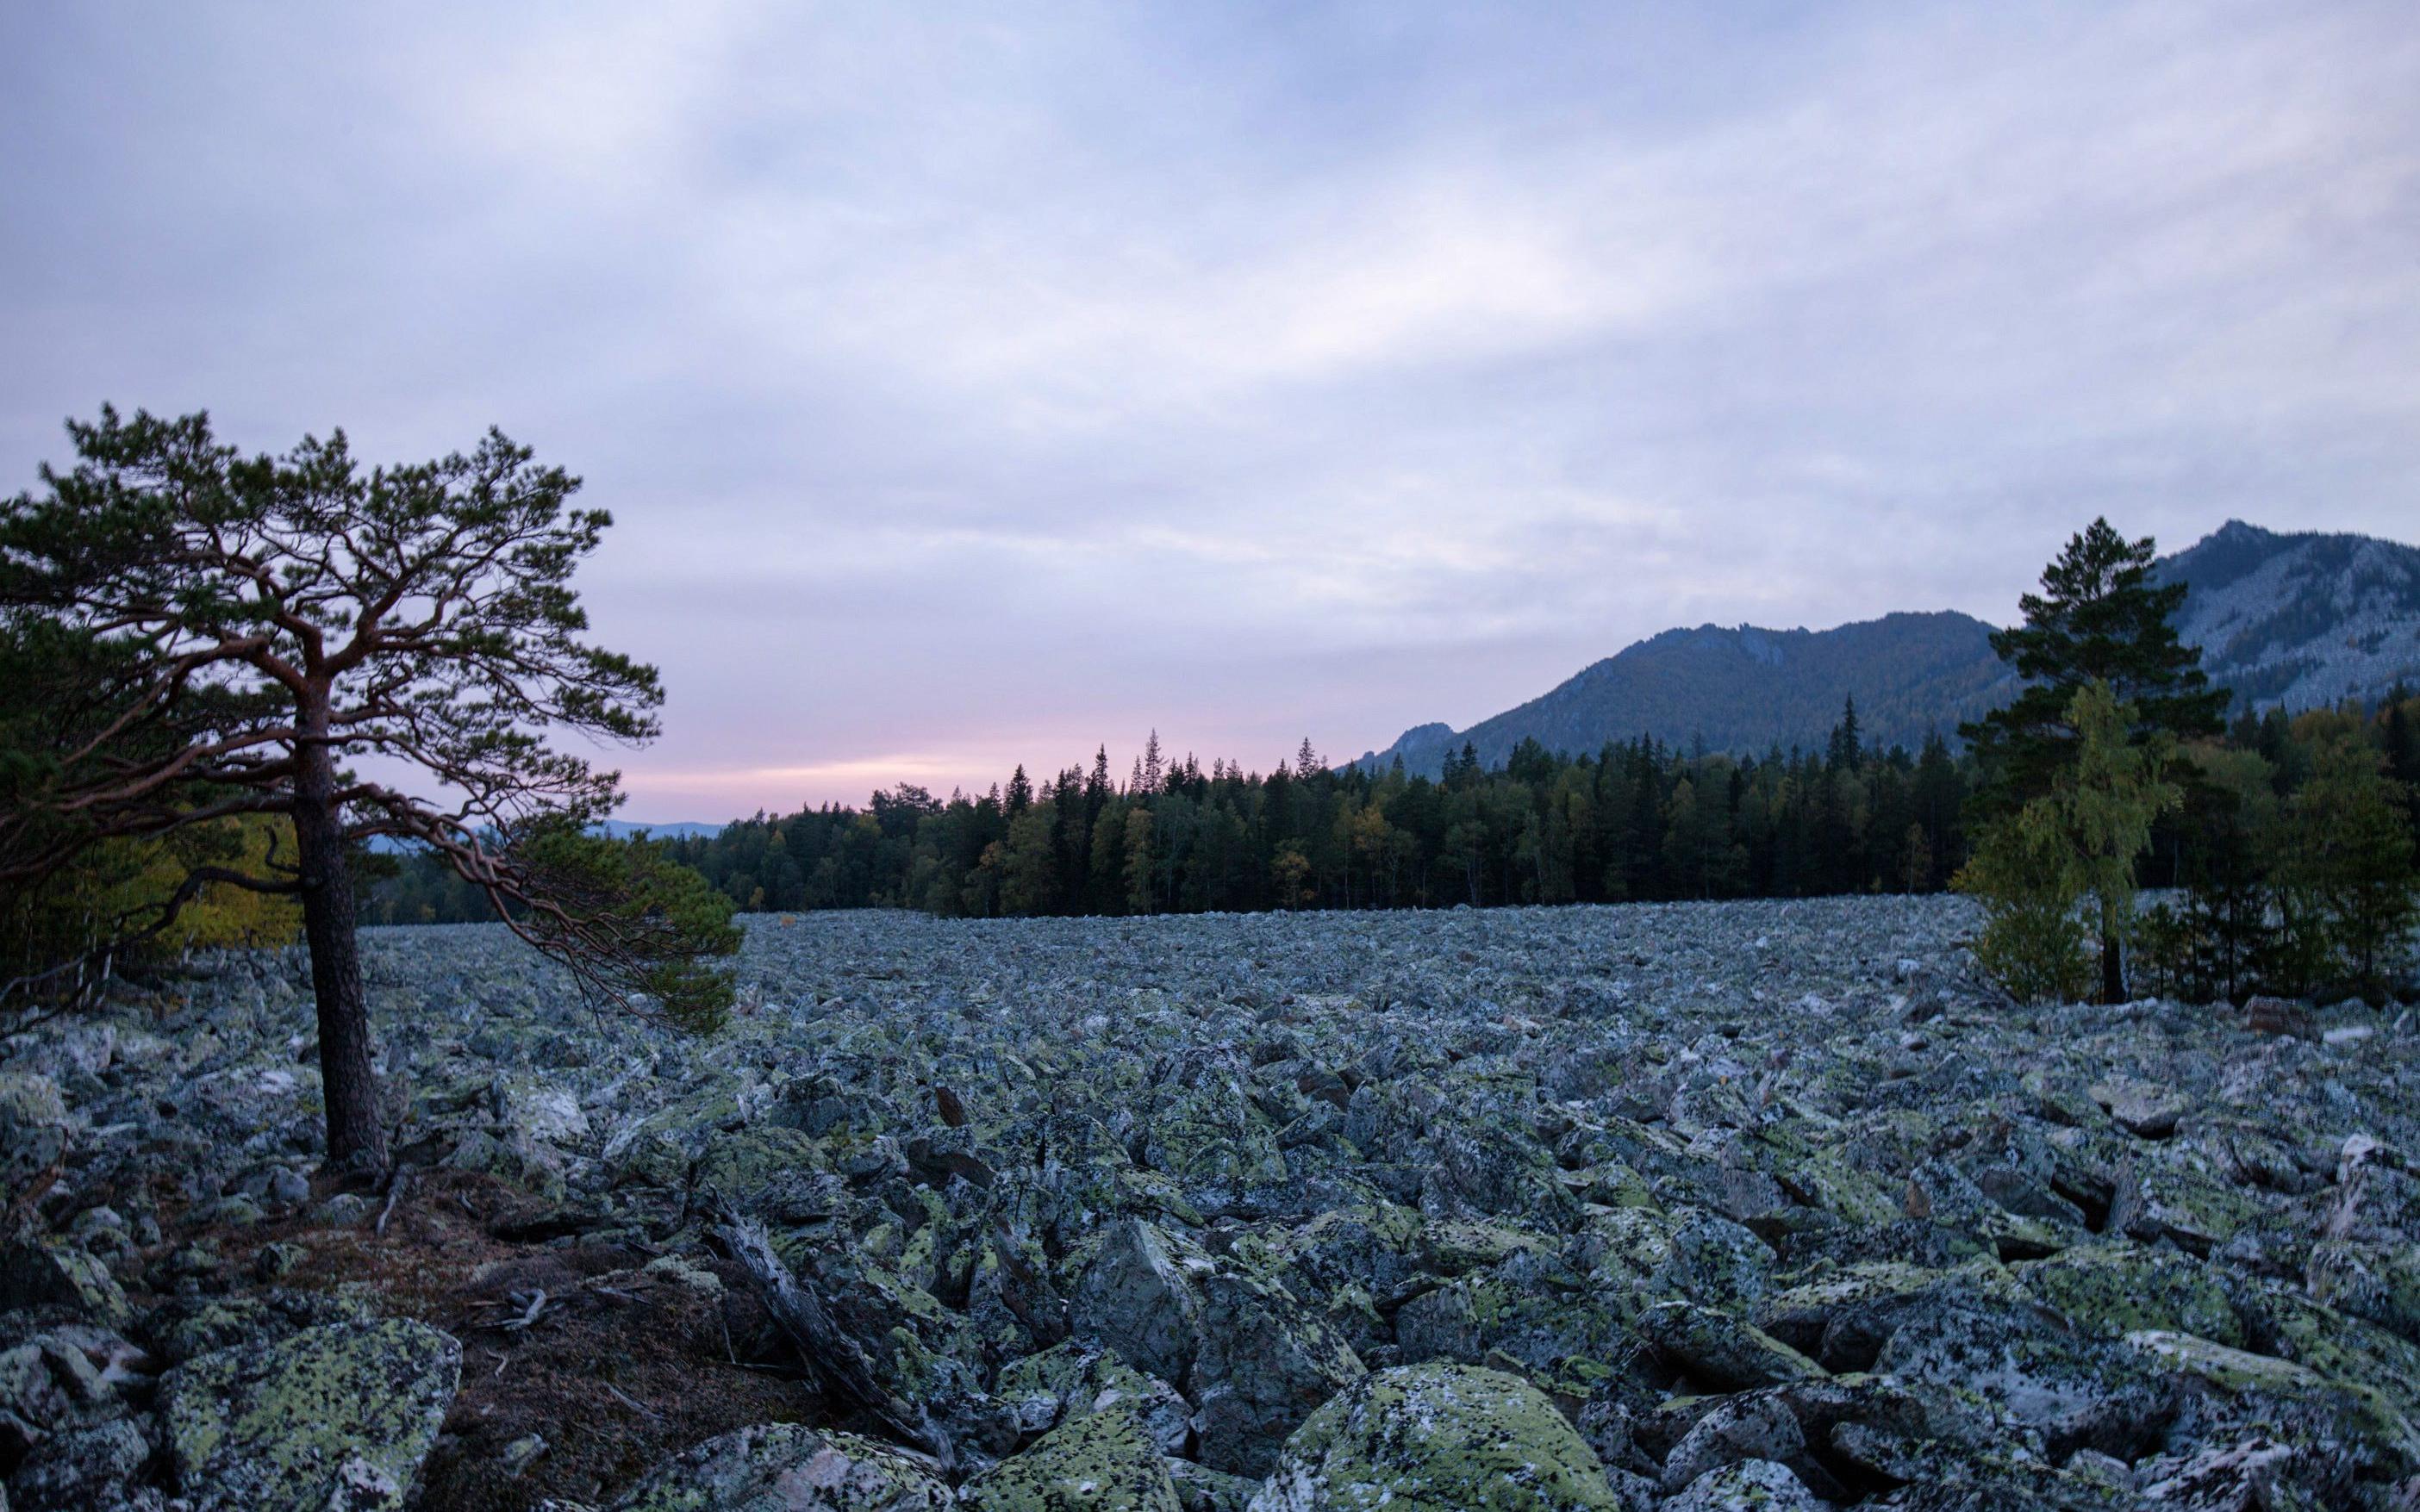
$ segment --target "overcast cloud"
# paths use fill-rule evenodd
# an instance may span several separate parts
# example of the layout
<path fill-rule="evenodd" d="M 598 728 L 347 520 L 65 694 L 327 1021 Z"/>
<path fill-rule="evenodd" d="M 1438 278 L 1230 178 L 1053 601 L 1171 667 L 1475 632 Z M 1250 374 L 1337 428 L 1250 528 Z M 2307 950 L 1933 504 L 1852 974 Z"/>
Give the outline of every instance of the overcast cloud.
<path fill-rule="evenodd" d="M 29 486 L 70 413 L 208 408 L 230 440 L 270 450 L 341 424 L 369 459 L 411 459 L 471 444 L 491 422 L 577 472 L 620 523 L 584 579 L 600 640 L 660 664 L 672 693 L 663 740 L 624 758 L 635 818 L 705 818 L 863 795 L 900 777 L 945 789 L 1078 761 L 1106 739 L 1121 767 L 1152 725 L 1173 748 L 1268 765 L 1300 738 L 1349 757 L 1421 720 L 1481 718 L 1663 626 L 1709 621 L 1809 626 L 1946 606 L 2002 621 L 2058 542 L 2095 513 L 2180 547 L 2226 520 L 2420 535 L 2420 27 L 2396 4 L 1498 7 L 980 6 L 354 7 L 16 5 L 0 17 L 0 488 Z"/>

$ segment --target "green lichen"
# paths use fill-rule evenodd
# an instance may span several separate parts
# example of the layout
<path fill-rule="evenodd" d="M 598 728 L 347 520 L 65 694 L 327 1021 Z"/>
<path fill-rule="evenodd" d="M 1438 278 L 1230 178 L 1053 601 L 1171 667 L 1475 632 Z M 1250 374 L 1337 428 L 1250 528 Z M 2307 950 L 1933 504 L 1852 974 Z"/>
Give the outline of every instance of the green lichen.
<path fill-rule="evenodd" d="M 1313 1512 L 1387 1507 L 1392 1512 L 1620 1512 L 1621 1504 L 1594 1454 L 1545 1396 L 1517 1378 L 1492 1369 L 1450 1364 L 1431 1364 L 1387 1370 L 1355 1384 L 1316 1412 L 1288 1442 L 1255 1506 L 1256 1512 Z"/>
<path fill-rule="evenodd" d="M 960 1490 L 961 1502 L 984 1512 L 1179 1512 L 1180 1505 L 1166 1466 L 1135 1413 L 1122 1407 L 1069 1419 L 1029 1448 L 976 1478 Z"/>
<path fill-rule="evenodd" d="M 459 1347 L 452 1338 L 415 1321 L 390 1320 L 311 1328 L 269 1348 L 231 1348 L 200 1357 L 171 1372 L 161 1388 L 168 1449 L 177 1486 L 199 1512 L 241 1508 L 269 1512 L 324 1508 L 338 1495 L 352 1512 L 399 1506 L 451 1401 L 458 1379 Z"/>
<path fill-rule="evenodd" d="M 2110 1339 L 2149 1329 L 2189 1335 L 2232 1347 L 2243 1344 L 2243 1330 L 2230 1299 L 2207 1266 L 2173 1253 L 2099 1245 L 2066 1252 L 2055 1258 L 2020 1266 L 2015 1271 L 2026 1291 L 2059 1311 L 2083 1333 Z"/>
<path fill-rule="evenodd" d="M 954 1505 L 948 1487 L 904 1456 L 872 1441 L 846 1433 L 823 1431 L 793 1423 L 747 1427 L 700 1443 L 657 1468 L 612 1508 L 613 1512 L 946 1512 Z"/>

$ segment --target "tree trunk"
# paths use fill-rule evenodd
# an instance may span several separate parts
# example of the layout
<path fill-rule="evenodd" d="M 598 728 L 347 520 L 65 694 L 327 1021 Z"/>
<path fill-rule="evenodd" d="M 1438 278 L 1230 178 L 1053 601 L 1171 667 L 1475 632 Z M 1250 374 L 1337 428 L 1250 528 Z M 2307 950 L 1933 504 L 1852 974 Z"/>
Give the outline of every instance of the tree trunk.
<path fill-rule="evenodd" d="M 293 812 L 300 856 L 302 900 L 314 983 L 330 1165 L 334 1168 L 384 1171 L 390 1160 L 370 1059 L 366 1005 L 356 936 L 356 904 L 334 798 L 335 781 L 333 758 L 325 745 L 311 743 L 298 749 L 299 773 Z"/>
<path fill-rule="evenodd" d="M 2114 931 L 2104 926 L 2101 932 L 2102 995 L 2104 1004 L 2119 1004 L 2128 1000 L 2119 938 Z"/>

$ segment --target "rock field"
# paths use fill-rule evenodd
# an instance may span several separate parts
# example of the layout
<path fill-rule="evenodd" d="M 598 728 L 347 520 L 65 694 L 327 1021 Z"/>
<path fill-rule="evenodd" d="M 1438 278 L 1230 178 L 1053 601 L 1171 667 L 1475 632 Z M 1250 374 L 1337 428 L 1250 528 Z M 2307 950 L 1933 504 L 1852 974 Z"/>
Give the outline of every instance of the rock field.
<path fill-rule="evenodd" d="M 587 1010 L 564 978 L 495 927 L 369 932 L 364 950 L 404 1175 L 377 1187 L 323 1174 L 307 974 L 293 952 L 216 959 L 173 987 L 0 1041 L 0 1144 L 10 1211 L 0 1272 L 0 1510 L 582 1506 L 632 1512 L 1492 1509 L 2420 1507 L 2420 1039 L 2406 1009 L 2014 1008 L 1974 977 L 1960 901 L 1881 899 L 1548 910 L 971 923 L 869 913 L 751 920 L 733 1025 L 701 1041 Z"/>

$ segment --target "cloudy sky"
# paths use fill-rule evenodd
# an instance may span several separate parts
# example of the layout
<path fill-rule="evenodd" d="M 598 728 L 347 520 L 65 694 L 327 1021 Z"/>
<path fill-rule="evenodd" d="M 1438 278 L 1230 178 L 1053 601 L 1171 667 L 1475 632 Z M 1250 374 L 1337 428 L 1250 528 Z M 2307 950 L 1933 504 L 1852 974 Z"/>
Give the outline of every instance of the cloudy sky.
<path fill-rule="evenodd" d="M 800 6 L 690 3 L 671 7 L 18 5 L 0 22 L 0 488 L 28 486 L 70 413 L 209 409 L 229 440 L 264 450 L 343 425 L 368 458 L 402 461 L 470 445 L 492 423 L 576 471 L 620 523 L 584 578 L 600 640 L 660 664 L 671 691 L 663 740 L 622 758 L 640 819 L 706 818 L 863 795 L 878 782 L 985 785 L 1015 762 L 1055 768 L 1108 742 L 1120 766 L 1154 724 L 1172 748 L 1267 765 L 1300 739 L 1352 756 L 1424 719 L 1469 723 L 1674 623 L 1830 625 L 1899 609 L 1957 608 L 2000 621 L 2060 540 L 2096 513 L 2180 547 L 2228 518 L 2420 538 L 2420 36 L 2409 4 L 1502 6 Z"/>

